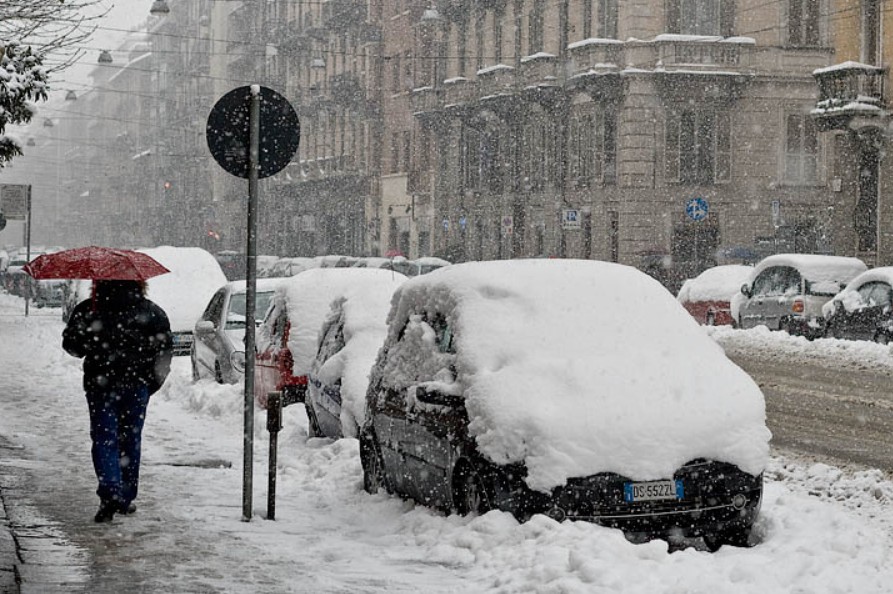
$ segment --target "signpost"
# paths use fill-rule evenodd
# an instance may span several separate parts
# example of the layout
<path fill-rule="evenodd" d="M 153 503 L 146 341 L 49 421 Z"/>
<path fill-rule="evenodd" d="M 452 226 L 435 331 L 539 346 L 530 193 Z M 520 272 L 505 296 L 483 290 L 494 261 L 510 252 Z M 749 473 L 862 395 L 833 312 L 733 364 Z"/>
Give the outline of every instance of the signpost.
<path fill-rule="evenodd" d="M 580 211 L 576 209 L 565 209 L 562 211 L 561 226 L 562 228 L 568 230 L 578 230 L 582 228 L 582 223 Z"/>
<path fill-rule="evenodd" d="M 30 263 L 31 225 L 31 185 L 0 184 L 0 222 L 0 230 L 4 229 L 7 220 L 20 220 L 25 221 L 24 238 L 26 249 L 26 260 Z M 24 287 L 25 293 L 25 316 L 29 316 L 30 289 L 31 282 L 26 282 Z"/>
<path fill-rule="evenodd" d="M 300 126 L 297 114 L 285 98 L 271 89 L 257 85 L 236 88 L 219 99 L 212 109 L 207 121 L 206 134 L 209 149 L 213 157 L 223 169 L 235 176 L 248 179 L 246 270 L 245 360 L 243 448 L 243 521 L 250 521 L 252 513 L 253 474 L 255 335 L 256 282 L 256 218 L 259 179 L 277 174 L 290 162 L 298 148 L 300 139 Z"/>

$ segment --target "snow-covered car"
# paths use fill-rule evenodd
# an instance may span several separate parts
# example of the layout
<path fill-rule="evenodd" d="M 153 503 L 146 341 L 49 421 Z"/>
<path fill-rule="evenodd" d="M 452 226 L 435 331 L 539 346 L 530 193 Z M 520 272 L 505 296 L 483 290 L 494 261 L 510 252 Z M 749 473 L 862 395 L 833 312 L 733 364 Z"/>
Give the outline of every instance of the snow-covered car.
<path fill-rule="evenodd" d="M 407 277 L 398 273 L 387 273 L 364 277 L 361 282 L 352 280 L 335 300 L 320 332 L 319 346 L 308 376 L 308 389 L 305 400 L 309 423 L 309 432 L 312 437 L 357 437 L 359 424 L 364 418 L 365 397 L 370 370 L 387 333 L 387 317 L 393 292 Z"/>
<path fill-rule="evenodd" d="M 190 354 L 193 381 L 205 378 L 213 378 L 219 383 L 239 383 L 244 377 L 246 304 L 247 292 L 246 280 L 228 282 L 214 294 L 194 328 L 194 338 Z M 262 321 L 276 288 L 283 279 L 275 278 L 266 278 L 256 280 L 255 307 L 255 319 L 258 326 Z"/>
<path fill-rule="evenodd" d="M 294 276 L 308 269 L 319 267 L 318 263 L 314 258 L 300 257 L 279 258 L 268 270 L 268 275 L 277 278 Z"/>
<path fill-rule="evenodd" d="M 878 267 L 864 272 L 856 277 L 839 293 L 823 306 L 823 313 L 825 320 L 825 336 L 854 340 L 871 340 L 884 344 L 893 341 L 893 267 Z"/>
<path fill-rule="evenodd" d="M 733 296 L 747 279 L 754 268 L 743 265 L 722 265 L 710 268 L 704 271 L 696 277 L 685 281 L 679 291 L 677 299 L 683 306 L 701 325 L 728 325 L 734 323 L 730 310 L 730 302 Z"/>
<path fill-rule="evenodd" d="M 170 273 L 154 277 L 147 281 L 147 297 L 161 307 L 168 316 L 173 336 L 173 354 L 177 356 L 189 355 L 192 347 L 194 326 L 204 311 L 210 299 L 227 280 L 217 261 L 213 255 L 199 247 L 180 247 L 163 246 L 138 250 L 152 257 L 168 269 Z"/>
<path fill-rule="evenodd" d="M 605 262 L 557 259 L 474 262 L 450 266 L 406 281 L 394 294 L 387 337 L 371 373 L 360 440 L 364 488 L 371 493 L 383 488 L 429 505 L 465 513 L 500 509 L 523 519 L 541 512 L 557 519 L 585 520 L 622 529 L 631 539 L 703 537 L 708 547 L 747 545 L 762 499 L 762 474 L 768 460 L 770 433 L 766 426 L 764 397 L 756 383 L 730 360 L 656 280 L 630 267 Z"/>
<path fill-rule="evenodd" d="M 21 251 L 11 256 L 11 257 L 4 276 L 4 286 L 7 291 L 18 296 L 24 297 L 26 288 L 30 286 L 31 277 L 24 272 L 23 267 L 30 261 L 32 261 L 43 253 L 39 251 L 33 251 L 29 254 Z M 27 256 L 30 255 L 30 260 Z"/>
<path fill-rule="evenodd" d="M 304 402 L 310 369 L 318 351 L 320 332 L 334 300 L 356 291 L 373 291 L 376 285 L 396 285 L 406 278 L 389 271 L 373 269 L 338 268 L 315 268 L 287 279 L 277 288 L 265 318 L 257 333 L 255 363 L 255 397 L 260 406 L 265 407 L 268 392 L 281 392 L 285 403 Z"/>
<path fill-rule="evenodd" d="M 752 328 L 762 324 L 772 330 L 784 330 L 789 333 L 814 338 L 824 333 L 823 306 L 856 276 L 866 270 L 867 266 L 858 258 L 809 254 L 777 254 L 763 259 L 755 266 L 747 280 L 733 297 L 731 303 L 731 313 L 739 328 Z"/>
<path fill-rule="evenodd" d="M 65 296 L 62 305 L 62 320 L 67 323 L 75 307 L 81 302 L 91 297 L 92 293 L 92 281 L 84 279 L 73 279 L 65 281 L 64 290 Z"/>
<path fill-rule="evenodd" d="M 31 279 L 31 296 L 34 302 L 37 307 L 61 307 L 64 303 L 66 296 L 66 280 L 60 279 L 45 279 L 39 280 Z"/>

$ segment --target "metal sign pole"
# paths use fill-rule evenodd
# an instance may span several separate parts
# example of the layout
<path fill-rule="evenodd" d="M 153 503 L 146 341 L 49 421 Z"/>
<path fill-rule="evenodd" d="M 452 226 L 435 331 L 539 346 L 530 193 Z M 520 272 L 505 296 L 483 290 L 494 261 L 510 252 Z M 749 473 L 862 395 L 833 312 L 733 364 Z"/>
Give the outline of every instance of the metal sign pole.
<path fill-rule="evenodd" d="M 27 210 L 25 231 L 26 255 L 26 261 L 31 262 L 31 221 L 32 217 L 31 200 L 31 188 L 30 184 L 26 186 L 26 192 Z M 25 316 L 29 316 L 29 306 L 31 286 L 30 278 L 27 275 L 23 276 L 24 281 L 25 307 Z"/>
<path fill-rule="evenodd" d="M 243 521 L 250 521 L 252 516 L 254 413 L 255 345 L 256 270 L 256 213 L 258 201 L 260 108 L 260 85 L 252 85 L 250 94 L 248 184 L 249 195 L 247 216 L 246 283 L 245 362 L 244 403 L 244 448 L 243 471 Z"/>

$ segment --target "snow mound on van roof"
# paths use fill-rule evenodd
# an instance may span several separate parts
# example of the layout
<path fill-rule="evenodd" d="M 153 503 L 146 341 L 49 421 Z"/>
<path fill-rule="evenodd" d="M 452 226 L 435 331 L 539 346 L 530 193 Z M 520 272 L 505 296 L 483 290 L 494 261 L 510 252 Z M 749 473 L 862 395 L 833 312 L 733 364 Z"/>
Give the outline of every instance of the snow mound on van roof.
<path fill-rule="evenodd" d="M 288 346 L 293 358 L 292 374 L 296 376 L 305 375 L 309 372 L 317 351 L 320 330 L 329 312 L 333 301 L 344 296 L 373 290 L 378 285 L 389 286 L 390 292 L 406 279 L 403 274 L 381 269 L 347 268 L 316 268 L 301 273 L 284 281 L 277 290 L 276 299 L 286 299 L 288 315 L 290 325 Z"/>
<path fill-rule="evenodd" d="M 180 247 L 163 246 L 137 250 L 152 257 L 172 272 L 154 277 L 147 281 L 147 297 L 161 307 L 167 314 L 173 331 L 192 331 L 195 324 L 201 316 L 214 293 L 228 282 L 216 259 L 206 250 L 196 247 Z"/>
<path fill-rule="evenodd" d="M 531 260 L 469 263 L 451 266 L 407 281 L 395 297 L 388 340 L 395 343 L 411 313 L 443 311 L 453 329 L 457 390 L 465 395 L 472 433 L 481 452 L 495 463 L 525 462 L 528 486 L 547 491 L 571 478 L 608 471 L 641 481 L 666 478 L 687 461 L 701 457 L 734 463 L 747 473 L 760 474 L 768 460 L 770 434 L 766 426 L 764 397 L 754 381 L 731 361 L 659 282 L 632 268 L 603 262 L 563 260 Z"/>
<path fill-rule="evenodd" d="M 774 266 L 790 266 L 796 268 L 802 276 L 813 283 L 826 281 L 830 281 L 844 284 L 868 268 L 865 263 L 856 258 L 836 256 L 809 254 L 777 254 L 766 258 L 759 262 L 753 270 L 751 280 L 767 268 Z"/>

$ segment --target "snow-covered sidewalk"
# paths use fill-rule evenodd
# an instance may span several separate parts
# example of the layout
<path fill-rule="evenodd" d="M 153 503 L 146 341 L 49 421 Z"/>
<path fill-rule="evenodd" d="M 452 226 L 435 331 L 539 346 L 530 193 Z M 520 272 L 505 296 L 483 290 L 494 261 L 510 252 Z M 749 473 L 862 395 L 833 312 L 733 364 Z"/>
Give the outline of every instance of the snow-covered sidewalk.
<path fill-rule="evenodd" d="M 142 489 L 137 514 L 100 527 L 91 523 L 96 504 L 90 459 L 87 414 L 80 383 L 80 363 L 60 350 L 62 324 L 55 310 L 39 310 L 26 320 L 20 300 L 0 293 L 0 437 L 25 447 L 36 507 L 59 523 L 72 541 L 88 552 L 94 569 L 90 592 L 111 591 L 120 574 L 127 574 L 146 592 L 458 592 L 791 593 L 885 593 L 893 582 L 893 485 L 878 470 L 845 471 L 823 464 L 806 463 L 776 454 L 769 469 L 759 531 L 763 542 L 752 549 L 724 548 L 714 555 L 692 548 L 671 553 L 663 540 L 640 545 L 628 543 L 620 532 L 586 523 L 557 523 L 542 516 L 520 525 L 510 515 L 498 512 L 471 518 L 449 516 L 384 495 L 371 496 L 362 491 L 357 440 L 308 440 L 303 408 L 287 408 L 280 440 L 277 521 L 264 521 L 267 437 L 263 412 L 256 414 L 255 520 L 241 522 L 241 391 L 237 387 L 190 381 L 188 358 L 178 358 L 167 384 L 151 401 L 145 430 Z M 0 467 L 11 454 L 0 449 Z"/>

